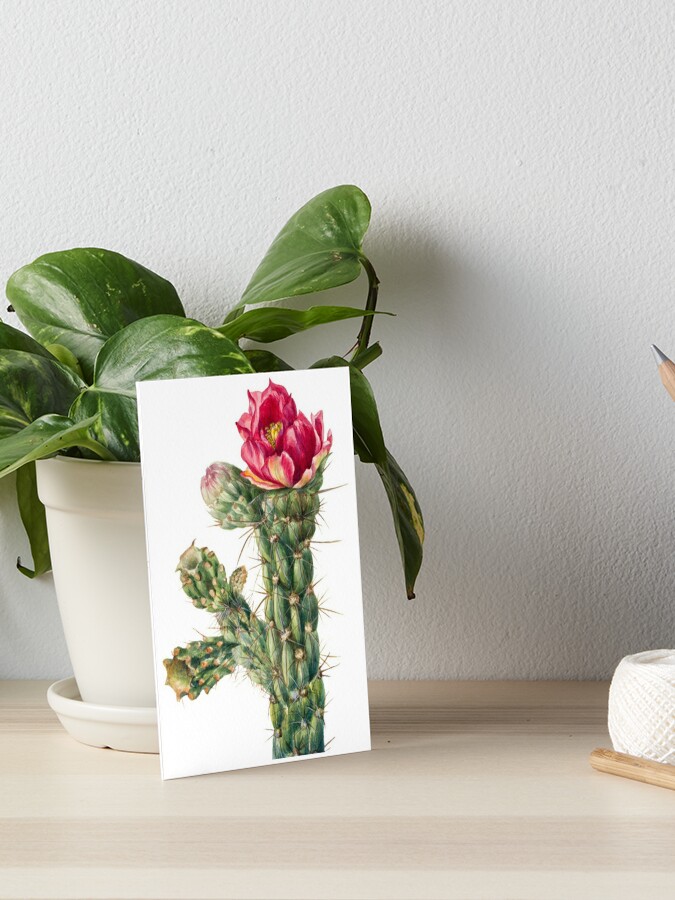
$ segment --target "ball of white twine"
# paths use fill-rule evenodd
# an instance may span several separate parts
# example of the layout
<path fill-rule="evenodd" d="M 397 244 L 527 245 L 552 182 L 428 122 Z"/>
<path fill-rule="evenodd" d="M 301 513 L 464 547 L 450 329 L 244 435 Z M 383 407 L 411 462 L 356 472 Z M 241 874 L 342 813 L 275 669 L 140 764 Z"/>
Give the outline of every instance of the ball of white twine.
<path fill-rule="evenodd" d="M 616 751 L 642 757 L 662 763 L 675 764 L 675 650 L 652 650 L 625 657 L 617 667 L 610 686 L 608 724 L 613 746 Z"/>

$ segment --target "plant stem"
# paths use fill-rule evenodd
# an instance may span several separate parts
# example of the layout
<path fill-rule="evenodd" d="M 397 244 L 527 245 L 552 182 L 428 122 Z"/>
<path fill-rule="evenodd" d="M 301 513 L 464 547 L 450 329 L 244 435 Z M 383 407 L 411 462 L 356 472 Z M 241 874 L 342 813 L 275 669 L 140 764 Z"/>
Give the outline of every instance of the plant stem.
<path fill-rule="evenodd" d="M 379 280 L 375 271 L 371 263 L 368 258 L 362 255 L 360 258 L 361 263 L 368 276 L 369 283 L 369 287 L 365 311 L 373 311 L 376 309 L 379 285 Z M 352 362 L 361 353 L 367 349 L 371 333 L 374 315 L 364 317 L 357 339 L 357 347 Z"/>
<path fill-rule="evenodd" d="M 382 349 L 379 343 L 376 342 L 366 350 L 358 354 L 352 361 L 352 365 L 361 370 L 362 370 L 382 354 Z"/>

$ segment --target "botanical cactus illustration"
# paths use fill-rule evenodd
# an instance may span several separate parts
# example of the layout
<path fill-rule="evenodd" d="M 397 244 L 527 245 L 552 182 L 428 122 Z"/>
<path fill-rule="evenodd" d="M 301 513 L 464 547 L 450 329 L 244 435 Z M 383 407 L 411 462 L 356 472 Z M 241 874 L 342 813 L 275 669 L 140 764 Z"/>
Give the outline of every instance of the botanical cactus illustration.
<path fill-rule="evenodd" d="M 218 633 L 175 649 L 172 658 L 164 661 L 168 683 L 178 698 L 196 699 L 202 692 L 207 693 L 220 679 L 241 669 L 268 696 L 273 738 L 273 759 L 323 752 L 326 697 L 318 632 L 319 603 L 315 590 L 312 544 L 320 511 L 323 474 L 333 444 L 330 430 L 325 437 L 322 412 L 306 418 L 284 387 L 270 382 L 263 392 L 249 392 L 249 409 L 236 424 L 243 441 L 241 455 L 247 467 L 244 471 L 224 461 L 211 463 L 201 481 L 201 493 L 211 515 L 223 529 L 249 529 L 255 537 L 260 563 L 264 618 L 257 615 L 243 595 L 247 574 L 245 567 L 236 568 L 229 577 L 213 551 L 192 545 L 182 554 L 177 568 L 184 592 L 196 607 L 215 615 Z"/>

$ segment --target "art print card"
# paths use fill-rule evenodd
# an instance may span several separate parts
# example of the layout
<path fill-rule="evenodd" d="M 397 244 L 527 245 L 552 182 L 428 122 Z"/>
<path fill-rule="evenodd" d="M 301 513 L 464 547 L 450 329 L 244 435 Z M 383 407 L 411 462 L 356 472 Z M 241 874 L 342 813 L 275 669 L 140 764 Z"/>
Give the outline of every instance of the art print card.
<path fill-rule="evenodd" d="M 370 742 L 350 397 L 348 369 L 332 369 L 141 382 L 137 385 L 162 776 L 166 779 L 370 749 Z"/>

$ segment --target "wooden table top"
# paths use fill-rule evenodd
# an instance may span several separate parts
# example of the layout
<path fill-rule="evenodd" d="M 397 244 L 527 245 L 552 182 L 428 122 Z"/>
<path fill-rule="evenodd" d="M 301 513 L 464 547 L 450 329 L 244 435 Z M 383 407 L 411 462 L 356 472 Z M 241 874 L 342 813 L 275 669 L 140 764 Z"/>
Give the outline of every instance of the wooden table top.
<path fill-rule="evenodd" d="M 594 746 L 609 746 L 605 722 L 607 684 L 585 682 L 371 682 L 373 752 L 166 782 L 160 781 L 158 757 L 96 749 L 77 743 L 64 732 L 45 702 L 46 682 L 0 682 L 0 898 L 309 898 L 481 898 L 555 900 L 672 896 L 675 867 L 675 792 L 593 772 L 587 759 Z"/>

